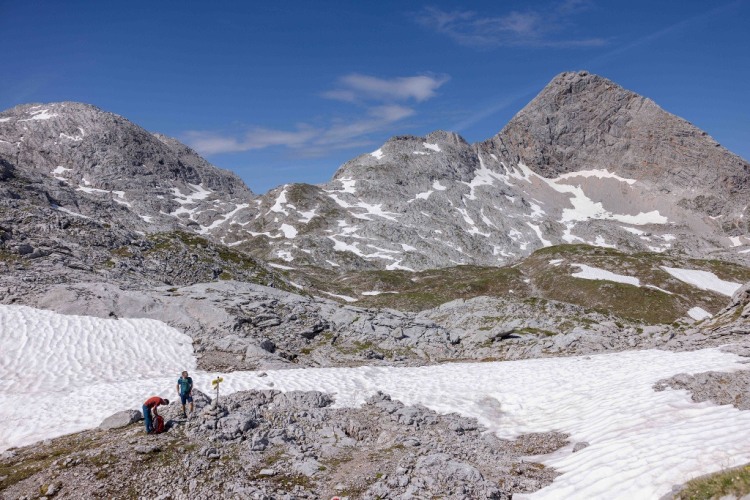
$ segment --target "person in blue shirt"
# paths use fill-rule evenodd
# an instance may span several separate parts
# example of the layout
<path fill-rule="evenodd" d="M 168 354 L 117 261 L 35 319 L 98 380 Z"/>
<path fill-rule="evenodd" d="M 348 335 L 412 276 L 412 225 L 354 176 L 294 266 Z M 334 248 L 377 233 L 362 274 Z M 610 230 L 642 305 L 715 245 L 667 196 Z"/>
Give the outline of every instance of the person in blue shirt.
<path fill-rule="evenodd" d="M 186 418 L 186 402 L 190 402 L 190 412 L 193 413 L 194 409 L 192 393 L 193 387 L 193 382 L 191 377 L 189 377 L 187 371 L 183 371 L 180 378 L 178 379 L 176 388 L 181 400 L 182 408 L 182 416 Z"/>

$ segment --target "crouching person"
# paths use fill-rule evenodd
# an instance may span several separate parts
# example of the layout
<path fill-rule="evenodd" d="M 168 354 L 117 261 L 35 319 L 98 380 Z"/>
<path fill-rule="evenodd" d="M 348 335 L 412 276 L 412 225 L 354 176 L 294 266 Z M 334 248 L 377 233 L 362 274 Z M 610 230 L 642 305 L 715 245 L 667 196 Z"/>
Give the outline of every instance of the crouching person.
<path fill-rule="evenodd" d="M 147 434 L 151 434 L 153 430 L 153 423 L 154 419 L 158 414 L 157 407 L 161 405 L 169 405 L 169 400 L 161 398 L 157 396 L 153 396 L 145 401 L 142 408 L 146 430 Z M 153 416 L 151 415 L 153 410 Z"/>

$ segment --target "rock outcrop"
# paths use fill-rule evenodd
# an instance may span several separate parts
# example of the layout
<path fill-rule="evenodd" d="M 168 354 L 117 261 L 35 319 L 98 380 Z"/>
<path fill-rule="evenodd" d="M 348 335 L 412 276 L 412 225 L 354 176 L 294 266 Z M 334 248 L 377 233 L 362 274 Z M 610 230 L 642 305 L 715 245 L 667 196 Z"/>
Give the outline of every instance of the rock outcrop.
<path fill-rule="evenodd" d="M 0 460 L 0 470 L 10 473 L 0 479 L 2 494 L 15 497 L 57 494 L 68 497 L 121 496 L 126 495 L 183 498 L 329 498 L 335 496 L 354 498 L 423 498 L 428 497 L 509 499 L 515 493 L 529 493 L 550 484 L 557 472 L 521 458 L 525 455 L 547 454 L 567 444 L 565 434 L 549 433 L 522 436 L 512 441 L 499 439 L 486 432 L 475 420 L 455 415 L 441 415 L 421 406 L 406 406 L 381 393 L 373 396 L 361 408 L 333 408 L 331 396 L 316 392 L 282 392 L 266 390 L 235 393 L 222 399 L 217 407 L 201 394 L 196 400 L 196 413 L 185 419 L 179 416 L 178 405 L 171 405 L 160 412 L 168 419 L 167 432 L 159 435 L 146 435 L 141 425 L 72 435 L 6 453 Z"/>

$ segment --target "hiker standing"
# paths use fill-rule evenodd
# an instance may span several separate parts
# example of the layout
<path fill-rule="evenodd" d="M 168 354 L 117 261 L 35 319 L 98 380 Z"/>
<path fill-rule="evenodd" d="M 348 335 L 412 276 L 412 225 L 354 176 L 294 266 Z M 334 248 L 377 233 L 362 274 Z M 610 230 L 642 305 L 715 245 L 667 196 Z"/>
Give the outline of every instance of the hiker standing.
<path fill-rule="evenodd" d="M 169 405 L 169 400 L 161 398 L 157 396 L 153 396 L 145 401 L 142 408 L 146 430 L 149 435 L 153 430 L 153 420 L 158 414 L 157 407 L 161 405 Z M 153 418 L 152 415 L 152 410 L 153 412 Z"/>
<path fill-rule="evenodd" d="M 182 416 L 186 418 L 186 402 L 190 402 L 190 411 L 192 415 L 194 410 L 193 397 L 192 398 L 193 383 L 192 378 L 188 376 L 188 371 L 183 371 L 180 378 L 178 379 L 176 388 L 181 400 L 182 408 Z"/>

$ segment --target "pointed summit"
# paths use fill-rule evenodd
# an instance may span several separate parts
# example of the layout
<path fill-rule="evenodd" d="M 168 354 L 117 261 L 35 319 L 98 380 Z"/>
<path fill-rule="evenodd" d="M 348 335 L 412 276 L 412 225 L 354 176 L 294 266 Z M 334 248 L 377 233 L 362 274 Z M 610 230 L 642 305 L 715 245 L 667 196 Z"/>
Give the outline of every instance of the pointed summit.
<path fill-rule="evenodd" d="M 682 204 L 687 207 L 706 208 L 705 196 L 699 200 L 695 196 L 710 186 L 714 216 L 723 212 L 728 202 L 734 205 L 745 204 L 750 197 L 747 187 L 749 180 L 750 164 L 722 147 L 706 133 L 683 119 L 665 111 L 652 101 L 624 88 L 605 78 L 584 71 L 560 73 L 491 140 L 485 146 L 493 149 L 512 165 L 520 161 L 545 177 L 554 177 L 566 173 L 584 170 L 602 169 L 630 178 L 651 182 L 661 189 L 684 197 Z"/>

